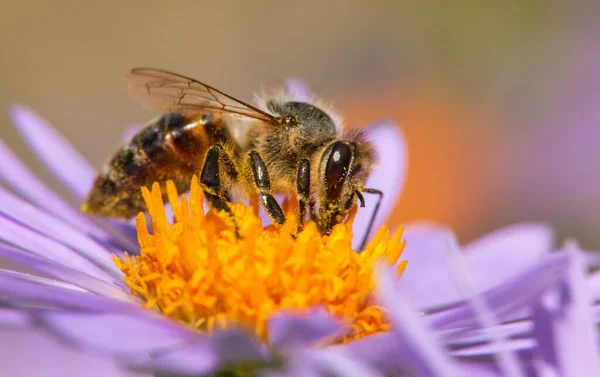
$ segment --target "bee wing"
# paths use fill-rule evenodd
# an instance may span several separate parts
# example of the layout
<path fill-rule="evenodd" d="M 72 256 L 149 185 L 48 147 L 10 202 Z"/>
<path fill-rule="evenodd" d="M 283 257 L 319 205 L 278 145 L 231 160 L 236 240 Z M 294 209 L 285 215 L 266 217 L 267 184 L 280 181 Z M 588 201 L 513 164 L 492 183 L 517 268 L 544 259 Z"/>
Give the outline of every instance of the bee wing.
<path fill-rule="evenodd" d="M 212 87 L 190 78 L 163 70 L 147 68 L 133 68 L 128 75 L 129 87 L 129 94 L 149 109 L 164 111 L 197 111 L 206 109 L 237 114 L 271 123 L 276 123 L 275 117 L 255 107 L 226 94 Z"/>

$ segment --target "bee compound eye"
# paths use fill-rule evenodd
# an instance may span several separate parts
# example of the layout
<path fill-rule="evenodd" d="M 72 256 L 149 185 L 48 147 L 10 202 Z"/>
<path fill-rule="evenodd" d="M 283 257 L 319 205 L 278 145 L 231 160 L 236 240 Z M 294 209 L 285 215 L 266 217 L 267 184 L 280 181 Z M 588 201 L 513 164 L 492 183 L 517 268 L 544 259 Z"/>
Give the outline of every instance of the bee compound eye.
<path fill-rule="evenodd" d="M 325 156 L 328 156 L 325 168 L 325 185 L 328 199 L 333 200 L 339 197 L 349 171 L 353 155 L 352 149 L 345 143 L 338 141 L 329 146 L 330 152 Z"/>

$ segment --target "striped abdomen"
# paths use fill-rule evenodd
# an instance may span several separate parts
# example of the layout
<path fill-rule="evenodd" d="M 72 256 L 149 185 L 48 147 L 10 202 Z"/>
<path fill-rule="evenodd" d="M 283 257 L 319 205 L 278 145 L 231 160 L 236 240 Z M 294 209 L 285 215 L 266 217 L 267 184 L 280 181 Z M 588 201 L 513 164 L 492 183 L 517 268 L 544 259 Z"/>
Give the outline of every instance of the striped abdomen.
<path fill-rule="evenodd" d="M 199 171 L 207 148 L 217 142 L 224 142 L 228 140 L 228 132 L 219 119 L 215 119 L 211 113 L 201 114 L 168 113 L 151 123 L 131 139 L 129 143 L 120 149 L 103 168 L 97 177 L 85 203 L 82 207 L 84 211 L 101 216 L 108 217 L 129 219 L 146 209 L 140 190 L 142 186 L 150 187 L 155 181 L 163 184 L 169 179 L 174 181 L 179 192 L 187 192 L 192 175 Z"/>

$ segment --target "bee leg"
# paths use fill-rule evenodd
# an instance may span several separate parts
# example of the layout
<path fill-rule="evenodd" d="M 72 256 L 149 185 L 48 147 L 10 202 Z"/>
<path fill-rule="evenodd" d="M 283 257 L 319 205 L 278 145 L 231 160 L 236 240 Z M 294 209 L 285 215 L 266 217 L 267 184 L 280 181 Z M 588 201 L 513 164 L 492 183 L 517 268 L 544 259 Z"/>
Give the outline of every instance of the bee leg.
<path fill-rule="evenodd" d="M 232 211 L 228 204 L 227 197 L 227 191 L 222 186 L 222 180 L 221 173 L 227 174 L 233 179 L 237 178 L 237 172 L 234 166 L 222 145 L 216 144 L 208 149 L 200 177 L 200 184 L 204 191 L 205 196 L 213 207 L 221 211 L 225 211 L 232 219 L 234 226 L 234 230 L 237 238 L 240 238 L 239 231 L 239 227 Z"/>
<path fill-rule="evenodd" d="M 316 209 L 316 204 L 314 199 L 310 198 L 308 202 L 308 204 L 310 219 L 313 221 L 317 221 L 318 217 L 318 215 Z"/>
<path fill-rule="evenodd" d="M 248 153 L 249 163 L 252 171 L 255 184 L 258 190 L 259 197 L 271 220 L 278 224 L 283 224 L 285 221 L 285 215 L 279 204 L 276 200 L 270 193 L 271 188 L 270 185 L 270 181 L 267 169 L 264 161 L 256 151 L 251 151 Z"/>
<path fill-rule="evenodd" d="M 310 190 L 310 162 L 306 159 L 301 160 L 298 168 L 296 185 L 297 187 L 296 189 L 298 197 L 298 224 L 296 234 L 303 230 L 304 220 L 306 216 L 307 208 L 307 201 L 309 200 Z"/>

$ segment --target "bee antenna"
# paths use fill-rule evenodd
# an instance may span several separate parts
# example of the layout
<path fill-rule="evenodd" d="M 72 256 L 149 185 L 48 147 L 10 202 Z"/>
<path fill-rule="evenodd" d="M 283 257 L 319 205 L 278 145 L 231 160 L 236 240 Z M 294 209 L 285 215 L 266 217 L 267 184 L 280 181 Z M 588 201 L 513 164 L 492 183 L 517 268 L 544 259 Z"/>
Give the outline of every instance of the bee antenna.
<path fill-rule="evenodd" d="M 363 208 L 365 207 L 365 201 L 363 195 L 357 190 L 356 192 L 355 190 L 353 194 L 356 195 L 360 203 L 360 207 Z"/>
<path fill-rule="evenodd" d="M 380 208 L 381 203 L 383 196 L 383 192 L 377 189 L 373 189 L 365 188 L 362 192 L 379 196 L 374 209 L 372 213 L 366 230 L 360 245 L 359 249 L 361 252 L 364 248 L 368 239 L 370 233 L 374 224 L 375 219 Z M 364 199 L 360 193 L 356 191 L 358 197 L 361 202 L 361 207 L 364 207 Z"/>

